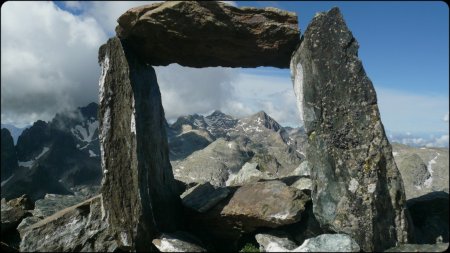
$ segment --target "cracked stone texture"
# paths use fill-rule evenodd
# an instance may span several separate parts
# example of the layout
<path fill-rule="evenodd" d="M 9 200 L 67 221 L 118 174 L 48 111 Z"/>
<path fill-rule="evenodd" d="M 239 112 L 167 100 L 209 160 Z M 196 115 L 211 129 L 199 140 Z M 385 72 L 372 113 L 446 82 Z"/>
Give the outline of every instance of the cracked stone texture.
<path fill-rule="evenodd" d="M 22 230 L 21 235 L 20 252 L 38 251 L 45 252 L 95 252 L 112 252 L 118 249 L 117 244 L 109 231 L 108 216 L 104 212 L 102 202 L 102 196 L 99 195 L 90 199 L 71 207 L 62 210 Z"/>
<path fill-rule="evenodd" d="M 167 2 L 150 4 L 130 9 L 117 19 L 118 23 L 116 30 L 118 38 L 129 40 L 134 49 L 144 61 L 152 65 L 167 65 L 173 63 L 191 67 L 247 67 L 270 66 L 281 68 L 288 68 L 291 55 L 300 40 L 300 33 L 296 14 L 274 8 L 266 8 L 262 9 L 245 7 L 237 8 L 227 4 L 216 1 L 169 1 Z"/>
<path fill-rule="evenodd" d="M 161 97 L 154 69 L 149 65 L 139 62 L 136 57 L 121 40 L 115 37 L 99 48 L 99 61 L 102 67 L 102 72 L 99 83 L 100 87 L 99 133 L 101 146 L 102 168 L 104 174 L 102 182 L 102 191 L 106 211 L 109 215 L 111 228 L 116 235 L 120 247 L 125 250 L 144 250 L 155 249 L 151 242 L 160 232 L 168 232 L 175 231 L 180 217 L 181 201 L 177 193 L 176 185 L 169 160 L 169 155 L 166 133 L 164 126 L 164 113 L 161 102 Z"/>
<path fill-rule="evenodd" d="M 359 45 L 346 25 L 338 8 L 334 8 L 327 12 L 316 14 L 306 30 L 303 40 L 293 56 L 291 63 L 292 77 L 301 118 L 308 136 L 308 144 L 306 150 L 306 159 L 311 163 L 312 195 L 315 216 L 323 228 L 351 235 L 364 251 L 380 251 L 394 246 L 398 243 L 408 243 L 412 235 L 407 210 L 403 182 L 392 155 L 392 148 L 387 139 L 380 117 L 375 90 L 362 65 L 357 53 Z"/>
<path fill-rule="evenodd" d="M 281 181 L 273 180 L 275 181 L 258 182 L 245 185 L 239 188 L 221 212 L 221 216 L 229 217 L 238 220 L 245 227 L 270 227 L 274 228 L 282 225 L 291 224 L 300 221 L 306 204 L 311 199 L 308 195 L 301 191 L 287 185 Z"/>

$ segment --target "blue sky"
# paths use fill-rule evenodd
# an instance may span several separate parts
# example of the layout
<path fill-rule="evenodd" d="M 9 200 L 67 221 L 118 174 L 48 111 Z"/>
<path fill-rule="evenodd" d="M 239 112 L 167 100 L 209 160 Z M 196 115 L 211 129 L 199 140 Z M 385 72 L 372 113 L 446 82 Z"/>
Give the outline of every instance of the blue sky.
<path fill-rule="evenodd" d="M 359 56 L 362 60 L 366 72 L 373 82 L 378 94 L 382 116 L 386 128 L 399 132 L 406 131 L 423 134 L 427 132 L 435 132 L 448 133 L 448 122 L 442 120 L 448 112 L 449 78 L 449 10 L 446 3 L 438 1 L 392 2 L 388 1 L 370 2 L 351 1 L 345 2 L 340 1 L 306 2 L 270 1 L 264 2 L 238 1 L 239 6 L 262 7 L 271 6 L 298 13 L 300 31 L 304 33 L 308 24 L 316 12 L 328 10 L 335 6 L 339 7 L 348 26 L 360 45 Z M 257 73 L 262 74 L 266 71 L 272 75 L 289 75 L 288 70 L 280 70 L 273 68 L 262 68 L 258 70 L 249 70 L 248 73 Z M 397 111 L 392 115 L 391 110 Z"/>
<path fill-rule="evenodd" d="M 449 65 L 449 16 L 447 5 L 443 2 L 380 2 L 340 1 L 326 2 L 272 1 L 250 2 L 239 1 L 231 3 L 238 6 L 275 7 L 297 13 L 302 34 L 316 12 L 328 10 L 335 6 L 339 6 L 347 24 L 360 45 L 359 55 L 368 75 L 373 82 L 378 96 L 381 115 L 385 128 L 390 132 L 399 133 L 403 136 L 419 135 L 442 140 L 448 143 Z M 134 1 L 74 2 L 8 2 L 2 6 L 2 82 L 1 91 L 2 123 L 11 123 L 17 125 L 27 125 L 38 119 L 49 120 L 59 111 L 85 105 L 93 101 L 98 102 L 98 79 L 100 70 L 97 61 L 97 48 L 114 34 L 117 18 L 129 8 L 150 3 Z M 206 114 L 217 108 L 235 116 L 245 116 L 263 109 L 283 125 L 299 125 L 299 120 L 289 70 L 272 68 L 241 69 L 219 68 L 192 69 L 173 64 L 167 67 L 156 67 L 166 115 L 172 121 L 178 116 L 194 113 Z"/>
<path fill-rule="evenodd" d="M 303 33 L 316 12 L 328 10 L 335 6 L 339 7 L 349 27 L 360 45 L 359 55 L 363 62 L 367 73 L 374 82 L 383 87 L 404 89 L 409 91 L 434 95 L 449 94 L 449 13 L 448 6 L 443 2 L 438 1 L 410 2 L 366 2 L 354 1 L 344 2 L 338 1 L 330 2 L 326 1 L 320 2 L 293 2 L 281 1 L 277 2 L 271 1 L 264 2 L 238 1 L 239 6 L 250 6 L 259 7 L 274 6 L 286 10 L 296 12 L 298 16 L 300 29 Z"/>

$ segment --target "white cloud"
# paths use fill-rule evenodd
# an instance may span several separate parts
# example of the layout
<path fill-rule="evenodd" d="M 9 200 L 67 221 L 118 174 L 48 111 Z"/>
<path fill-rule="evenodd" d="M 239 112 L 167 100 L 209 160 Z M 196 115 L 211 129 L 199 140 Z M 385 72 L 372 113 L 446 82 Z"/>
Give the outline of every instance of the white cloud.
<path fill-rule="evenodd" d="M 6 2 L 1 10 L 1 93 L 2 123 L 28 124 L 38 119 L 50 120 L 57 111 L 86 105 L 90 102 L 98 100 L 98 87 L 99 67 L 97 63 L 97 48 L 106 41 L 108 37 L 113 36 L 117 18 L 129 8 L 155 2 L 147 1 L 119 2 L 77 2 L 64 2 L 66 9 L 74 11 L 77 15 L 60 9 L 52 2 Z M 285 76 L 273 75 L 268 68 L 265 76 L 262 71 L 254 75 L 240 69 L 215 68 L 191 69 L 174 64 L 167 67 L 155 67 L 160 85 L 163 102 L 167 117 L 172 119 L 182 115 L 207 112 L 218 109 L 235 116 L 244 116 L 264 110 L 282 124 L 297 125 L 299 121 L 292 84 L 287 70 Z M 423 94 L 413 94 L 403 91 L 376 87 L 382 119 L 386 129 L 405 132 L 429 131 L 441 131 L 438 137 L 429 138 L 410 136 L 404 138 L 406 142 L 422 144 L 448 142 L 448 96 L 434 96 Z"/>
<path fill-rule="evenodd" d="M 219 1 L 225 3 L 232 6 L 237 7 L 237 5 L 238 7 L 237 2 L 233 1 Z"/>
<path fill-rule="evenodd" d="M 179 116 L 196 113 L 205 113 L 212 110 L 226 107 L 228 101 L 232 99 L 234 95 L 234 90 L 231 84 L 236 78 L 239 70 L 230 68 L 203 68 L 197 69 L 184 67 L 177 64 L 172 64 L 166 67 L 155 67 L 158 81 L 161 91 L 163 105 L 165 109 L 166 117 L 170 120 Z"/>
<path fill-rule="evenodd" d="M 126 11 L 131 8 L 154 3 L 162 1 L 87 1 L 83 3 L 83 16 L 90 16 L 95 18 L 99 23 L 105 32 L 110 36 L 115 36 L 115 28 L 117 25 L 117 19 Z"/>
<path fill-rule="evenodd" d="M 83 6 L 82 7 L 83 2 L 81 1 L 64 1 L 63 3 L 67 9 L 73 10 L 75 11 L 82 10 Z"/>
<path fill-rule="evenodd" d="M 438 133 L 440 132 L 432 133 L 428 132 L 428 133 L 424 132 L 408 133 L 410 132 L 405 133 L 388 131 L 388 136 L 390 141 L 416 147 L 449 147 L 449 133 Z"/>
<path fill-rule="evenodd" d="M 443 117 L 442 119 L 443 121 L 448 123 L 449 121 L 449 112 L 447 112 Z"/>
<path fill-rule="evenodd" d="M 99 73 L 97 58 L 98 47 L 107 39 L 105 34 L 94 18 L 88 17 L 75 16 L 58 8 L 53 2 L 6 2 L 1 9 L 1 67 L 2 71 L 1 80 L 1 112 L 2 123 L 14 123 L 18 125 L 28 124 L 38 119 L 48 120 L 52 118 L 57 111 L 84 105 L 97 100 L 98 92 L 97 82 Z"/>
<path fill-rule="evenodd" d="M 449 99 L 448 96 L 438 95 L 433 95 L 410 93 L 403 90 L 397 90 L 375 86 L 376 89 L 381 116 L 381 118 L 386 129 L 398 132 L 406 131 L 413 132 L 444 132 L 448 133 L 449 129 L 448 125 L 441 120 L 446 111 L 448 112 Z"/>

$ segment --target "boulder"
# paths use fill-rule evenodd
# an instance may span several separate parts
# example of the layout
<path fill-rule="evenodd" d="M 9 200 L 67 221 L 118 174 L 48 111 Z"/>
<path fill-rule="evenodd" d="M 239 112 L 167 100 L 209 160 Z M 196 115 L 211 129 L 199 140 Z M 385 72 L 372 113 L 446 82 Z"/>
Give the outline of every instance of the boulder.
<path fill-rule="evenodd" d="M 14 208 L 18 208 L 24 210 L 33 210 L 35 206 L 35 205 L 32 200 L 28 197 L 29 196 L 25 194 L 20 197 L 8 201 L 7 204 L 8 205 Z"/>
<path fill-rule="evenodd" d="M 401 245 L 388 249 L 383 252 L 444 252 L 448 251 L 449 245 L 449 243 L 438 243 L 436 244 L 407 244 Z"/>
<path fill-rule="evenodd" d="M 269 178 L 269 176 L 257 169 L 258 165 L 257 163 L 250 163 L 248 162 L 244 164 L 239 172 L 235 174 L 230 174 L 230 175 L 226 183 L 227 186 L 235 186 L 242 185 L 259 181 L 260 179 L 264 179 Z"/>
<path fill-rule="evenodd" d="M 87 199 L 89 199 L 82 195 L 68 195 L 50 194 L 46 194 L 44 198 L 40 199 L 35 202 L 35 208 L 33 211 L 33 215 L 37 217 L 44 218 L 49 216 L 61 210 L 66 208 L 77 204 Z"/>
<path fill-rule="evenodd" d="M 308 161 L 304 161 L 290 174 L 293 176 L 310 176 L 311 172 L 310 170 L 311 166 L 309 162 Z"/>
<path fill-rule="evenodd" d="M 76 251 L 86 251 L 90 252 L 97 251 L 106 251 L 111 252 L 118 249 L 118 245 L 109 232 L 109 225 L 107 221 L 108 217 L 103 204 L 102 196 L 99 195 L 86 201 L 60 211 L 28 227 L 21 232 L 20 252 L 35 251 L 59 252 Z"/>
<path fill-rule="evenodd" d="M 227 197 L 230 192 L 227 188 L 219 187 L 214 187 L 208 182 L 205 183 L 196 185 L 196 186 L 191 188 L 186 191 L 181 195 L 182 203 L 186 206 L 195 210 L 199 212 L 204 212 L 208 210 L 219 202 L 223 199 Z"/>
<path fill-rule="evenodd" d="M 42 218 L 35 216 L 30 216 L 25 218 L 24 218 L 17 227 L 17 230 L 22 237 L 23 237 L 24 231 L 30 226 L 42 220 Z"/>
<path fill-rule="evenodd" d="M 228 203 L 221 212 L 222 216 L 228 217 L 239 221 L 246 230 L 250 230 L 257 227 L 276 227 L 297 222 L 301 219 L 302 213 L 305 209 L 306 202 L 310 200 L 309 196 L 301 191 L 288 186 L 282 182 L 274 181 L 258 182 L 242 186 L 236 191 Z"/>
<path fill-rule="evenodd" d="M 161 232 L 170 232 L 176 230 L 180 219 L 181 204 L 169 159 L 169 155 L 165 126 L 165 119 L 161 101 L 161 97 L 154 69 L 150 66 L 139 61 L 135 55 L 124 42 L 115 37 L 99 48 L 99 60 L 102 70 L 99 82 L 100 87 L 99 98 L 100 102 L 99 111 L 99 130 L 101 162 L 103 177 L 101 190 L 104 200 L 106 214 L 110 217 L 109 221 L 114 234 L 118 235 L 119 243 L 123 249 L 136 250 L 144 250 L 155 249 L 150 239 L 155 238 Z"/>
<path fill-rule="evenodd" d="M 345 234 L 324 234 L 319 236 L 305 240 L 305 242 L 300 246 L 294 249 L 290 250 L 286 248 L 274 241 L 270 242 L 265 248 L 266 252 L 359 252 L 360 248 L 356 241 L 349 236 Z"/>
<path fill-rule="evenodd" d="M 299 247 L 293 251 L 300 252 L 359 252 L 360 248 L 356 241 L 352 239 L 349 235 L 343 234 L 325 234 L 312 238 L 308 239 Z"/>
<path fill-rule="evenodd" d="M 270 231 L 272 232 L 256 234 L 255 238 L 259 245 L 260 252 L 264 252 L 266 251 L 266 247 L 271 243 L 275 243 L 280 246 L 286 249 L 291 250 L 297 248 L 297 246 L 289 237 L 289 235 L 284 232 L 280 231 Z"/>
<path fill-rule="evenodd" d="M 29 210 L 34 208 L 34 202 L 33 204 L 26 194 L 20 197 L 6 202 L 3 198 L 1 204 L 1 234 L 10 233 L 13 229 L 14 231 L 23 219 L 28 216 L 32 216 Z"/>
<path fill-rule="evenodd" d="M 436 192 L 429 193 L 420 197 L 414 198 L 407 201 L 407 205 L 413 222 L 416 241 L 416 243 L 425 244 L 433 244 L 439 242 L 449 242 L 449 194 L 445 192 L 442 191 Z"/>
<path fill-rule="evenodd" d="M 380 117 L 375 90 L 358 57 L 358 44 L 346 24 L 338 8 L 334 8 L 327 12 L 316 14 L 307 29 L 299 47 L 293 55 L 291 63 L 291 71 L 300 114 L 308 139 L 306 150 L 306 158 L 311 165 L 312 195 L 314 213 L 321 226 L 339 233 L 345 233 L 354 238 L 364 251 L 380 251 L 394 246 L 398 243 L 408 243 L 412 235 L 408 222 L 403 181 L 394 161 L 391 146 L 386 136 Z"/>
<path fill-rule="evenodd" d="M 292 184 L 289 186 L 296 188 L 300 190 L 311 190 L 312 182 L 310 178 L 308 177 L 302 177 L 300 178 Z"/>
<path fill-rule="evenodd" d="M 174 170 L 175 178 L 187 184 L 195 182 L 196 183 L 201 183 L 208 182 L 215 186 L 225 186 L 230 173 L 235 173 L 250 159 L 246 147 L 237 141 L 227 141 L 223 138 L 219 138 L 203 149 L 193 153 L 185 159 L 175 164 L 174 165 Z"/>
<path fill-rule="evenodd" d="M 402 164 L 404 170 L 408 171 L 410 173 L 408 173 L 411 179 L 413 186 L 417 188 L 423 187 L 426 180 L 430 178 L 431 176 L 430 172 L 427 170 L 427 166 L 423 161 L 418 154 L 414 153 L 406 156 L 405 157 Z"/>
<path fill-rule="evenodd" d="M 273 8 L 238 8 L 216 1 L 170 1 L 166 2 L 150 4 L 130 9 L 117 19 L 116 33 L 119 38 L 129 41 L 134 51 L 138 53 L 142 60 L 151 65 L 166 65 L 174 63 L 190 67 L 247 67 L 270 66 L 282 68 L 288 68 L 290 56 L 300 40 L 297 16 L 292 12 L 288 12 Z"/>
<path fill-rule="evenodd" d="M 201 246 L 201 242 L 196 238 L 191 235 L 184 232 L 175 232 L 177 233 L 167 234 L 168 233 L 163 234 L 158 238 L 153 240 L 152 243 L 157 247 L 160 252 L 206 252 L 205 248 Z"/>

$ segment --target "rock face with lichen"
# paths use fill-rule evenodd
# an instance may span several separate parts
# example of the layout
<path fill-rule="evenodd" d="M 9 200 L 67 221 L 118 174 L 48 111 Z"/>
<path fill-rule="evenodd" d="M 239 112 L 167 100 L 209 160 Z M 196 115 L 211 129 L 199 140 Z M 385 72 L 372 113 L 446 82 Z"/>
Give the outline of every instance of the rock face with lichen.
<path fill-rule="evenodd" d="M 104 209 L 101 194 L 76 205 L 62 210 L 48 217 L 20 230 L 22 240 L 20 244 L 20 252 L 27 252 L 34 251 L 43 252 L 103 252 L 112 252 L 118 250 L 117 244 L 109 232 L 108 217 Z"/>
<path fill-rule="evenodd" d="M 213 67 L 217 66 L 230 67 L 247 67 L 270 66 L 282 68 L 288 68 L 291 55 L 300 38 L 297 17 L 295 13 L 269 8 L 260 9 L 247 7 L 239 8 L 217 1 L 169 1 L 132 8 L 119 17 L 116 32 L 119 38 L 129 41 L 133 49 L 147 62 L 152 65 L 167 65 L 173 63 L 191 67 Z"/>
<path fill-rule="evenodd" d="M 391 146 L 387 139 L 380 117 L 375 90 L 363 67 L 357 54 L 358 44 L 346 25 L 338 8 L 334 8 L 328 12 L 317 14 L 309 25 L 299 47 L 294 54 L 291 63 L 292 77 L 300 113 L 308 138 L 308 145 L 306 149 L 306 157 L 311 164 L 312 194 L 315 216 L 324 228 L 351 235 L 364 251 L 380 251 L 408 241 L 411 235 L 407 217 L 405 193 L 402 179 L 393 158 Z"/>
<path fill-rule="evenodd" d="M 113 38 L 99 48 L 99 61 L 102 67 L 102 73 L 100 79 L 100 108 L 99 112 L 102 167 L 103 172 L 102 191 L 106 212 L 109 216 L 112 233 L 116 235 L 119 245 L 122 249 L 141 250 L 154 249 L 151 243 L 151 238 L 155 238 L 158 232 L 170 232 L 176 229 L 180 217 L 179 213 L 181 204 L 176 188 L 171 166 L 169 162 L 167 138 L 164 126 L 165 117 L 161 102 L 161 97 L 154 69 L 150 66 L 140 62 L 132 51 L 119 38 Z"/>

